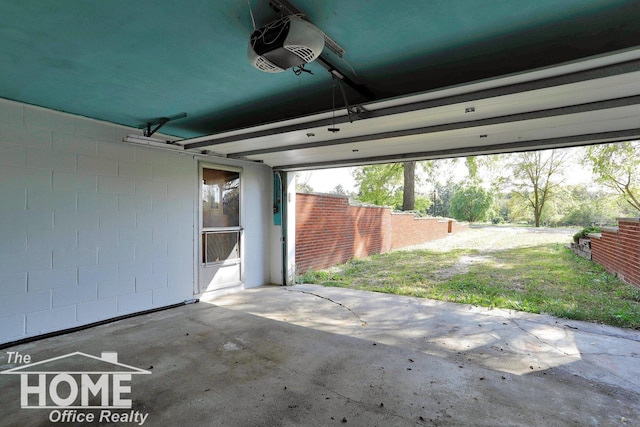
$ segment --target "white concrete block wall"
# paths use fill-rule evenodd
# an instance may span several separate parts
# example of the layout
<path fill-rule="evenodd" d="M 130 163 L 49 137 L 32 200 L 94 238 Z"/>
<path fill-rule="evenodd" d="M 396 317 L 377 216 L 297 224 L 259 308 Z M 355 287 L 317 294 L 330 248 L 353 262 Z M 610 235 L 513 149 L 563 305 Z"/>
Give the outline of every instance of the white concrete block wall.
<path fill-rule="evenodd" d="M 0 343 L 90 323 L 156 307 L 161 307 L 193 298 L 195 266 L 194 250 L 198 165 L 193 156 L 123 143 L 121 138 L 135 130 L 0 99 Z M 263 248 L 267 247 L 269 216 L 263 217 L 262 211 L 270 208 L 270 191 L 266 186 L 271 169 L 263 165 L 244 164 L 247 220 L 246 234 L 253 244 L 247 246 L 246 286 L 257 286 L 268 282 L 268 255 Z"/>

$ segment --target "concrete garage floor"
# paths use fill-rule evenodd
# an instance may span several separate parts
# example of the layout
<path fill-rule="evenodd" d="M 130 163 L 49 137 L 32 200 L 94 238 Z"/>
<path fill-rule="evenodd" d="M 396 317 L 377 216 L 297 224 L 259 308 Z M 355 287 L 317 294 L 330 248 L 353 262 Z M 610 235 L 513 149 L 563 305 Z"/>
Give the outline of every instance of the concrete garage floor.
<path fill-rule="evenodd" d="M 131 410 L 111 409 L 110 415 L 129 416 L 134 422 L 114 422 L 104 414 L 102 425 L 140 425 L 143 415 L 148 414 L 143 426 L 321 426 L 342 425 L 365 426 L 591 426 L 640 425 L 640 332 L 548 317 L 412 298 L 309 285 L 289 287 L 264 287 L 101 326 L 2 350 L 0 372 L 23 365 L 7 362 L 8 352 L 31 356 L 31 364 L 77 351 L 100 357 L 102 351 L 118 352 L 118 362 L 152 372 L 146 375 L 131 375 L 130 388 Z M 51 409 L 20 409 L 20 375 L 0 375 L 0 426 L 48 425 L 63 414 Z M 101 409 L 76 409 L 75 416 L 92 412 L 102 417 Z"/>

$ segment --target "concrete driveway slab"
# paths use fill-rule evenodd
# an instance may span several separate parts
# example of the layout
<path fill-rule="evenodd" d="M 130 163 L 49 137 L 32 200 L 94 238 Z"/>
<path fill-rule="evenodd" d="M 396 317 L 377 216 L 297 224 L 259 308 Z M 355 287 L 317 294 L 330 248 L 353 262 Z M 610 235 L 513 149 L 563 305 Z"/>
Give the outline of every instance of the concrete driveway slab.
<path fill-rule="evenodd" d="M 310 426 L 352 425 L 357 426 L 493 426 L 636 425 L 640 423 L 638 359 L 640 354 L 640 333 L 579 322 L 395 296 L 308 285 L 289 287 L 262 287 L 187 306 L 139 316 L 101 326 L 4 349 L 0 355 L 0 372 L 28 365 L 8 361 L 8 353 L 31 356 L 31 364 L 76 352 L 99 356 L 105 352 L 117 353 L 118 362 L 152 373 L 132 376 L 122 397 L 130 399 L 129 409 L 86 408 L 78 397 L 75 415 L 93 413 L 97 420 L 69 425 Z M 49 407 L 21 408 L 21 374 L 0 375 L 0 426 L 64 424 L 54 418 L 64 416 L 64 408 L 51 403 L 51 374 L 47 374 L 48 388 L 42 392 Z M 37 377 L 30 378 L 29 405 L 38 406 Z M 70 396 L 63 377 L 53 389 L 61 398 Z M 100 417 L 105 410 L 122 417 L 120 421 Z M 90 403 L 101 403 L 99 390 Z M 136 411 L 140 417 L 122 418 Z"/>

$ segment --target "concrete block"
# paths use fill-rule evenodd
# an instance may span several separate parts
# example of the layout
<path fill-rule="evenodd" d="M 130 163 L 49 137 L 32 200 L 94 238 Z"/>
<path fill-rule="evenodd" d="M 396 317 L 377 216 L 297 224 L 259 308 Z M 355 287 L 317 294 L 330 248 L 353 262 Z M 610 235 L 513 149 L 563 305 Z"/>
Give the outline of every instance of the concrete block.
<path fill-rule="evenodd" d="M 115 245 L 111 246 L 100 246 L 98 249 L 98 264 L 108 264 L 122 262 L 134 261 L 135 257 L 134 246 L 132 245 Z"/>
<path fill-rule="evenodd" d="M 156 288 L 152 290 L 153 294 L 153 307 L 162 307 L 184 302 L 193 298 L 192 290 L 185 287 L 166 287 L 162 288 Z"/>
<path fill-rule="evenodd" d="M 102 211 L 99 214 L 99 227 L 103 229 L 113 230 L 115 234 L 120 227 L 131 228 L 136 226 L 136 211 L 127 211 L 123 212 L 119 211 L 114 214 L 108 214 Z"/>
<path fill-rule="evenodd" d="M 0 123 L 17 124 L 23 125 L 23 104 L 17 103 L 2 99 L 0 102 Z"/>
<path fill-rule="evenodd" d="M 147 195 L 151 195 L 152 200 L 157 202 L 162 200 L 166 200 L 167 196 L 167 186 L 166 182 L 140 179 L 136 179 L 135 188 L 135 193 L 138 195 L 146 194 Z"/>
<path fill-rule="evenodd" d="M 128 262 L 122 262 L 118 264 L 118 276 L 119 280 L 134 280 L 136 276 L 148 275 L 152 275 L 152 264 L 148 262 L 126 261 Z"/>
<path fill-rule="evenodd" d="M 104 299 L 126 294 L 131 294 L 135 292 L 135 279 L 133 278 L 123 280 L 121 279 L 114 281 L 108 281 L 98 282 L 97 286 L 98 292 L 98 299 Z"/>
<path fill-rule="evenodd" d="M 90 175 L 71 173 L 59 171 L 53 171 L 53 187 L 54 191 L 65 191 L 88 192 L 96 192 L 97 190 L 98 177 L 94 175 Z"/>
<path fill-rule="evenodd" d="M 0 142 L 0 166 L 26 167 L 26 148 L 14 145 L 10 145 L 2 142 Z"/>
<path fill-rule="evenodd" d="M 151 212 L 152 208 L 152 196 L 149 194 L 142 193 L 144 194 L 118 194 L 118 210 L 122 212 L 133 211 L 146 211 Z"/>
<path fill-rule="evenodd" d="M 154 148 L 149 148 L 141 146 L 135 146 L 135 158 L 136 162 L 151 164 L 156 165 L 168 165 L 167 156 L 167 151 Z"/>
<path fill-rule="evenodd" d="M 124 295 L 118 295 L 117 299 L 118 303 L 118 312 L 121 314 L 126 314 L 144 310 L 152 308 L 152 291 L 148 290 L 140 293 L 136 293 Z"/>
<path fill-rule="evenodd" d="M 154 247 L 152 244 L 151 246 L 145 245 L 135 244 L 135 259 L 137 262 L 150 263 L 154 262 Z"/>
<path fill-rule="evenodd" d="M 72 228 L 57 227 L 52 230 L 33 229 L 27 230 L 27 250 L 35 250 L 44 248 L 67 247 L 74 247 L 78 245 L 78 240 L 76 230 Z"/>
<path fill-rule="evenodd" d="M 99 216 L 97 212 L 82 212 L 78 211 L 60 212 L 54 211 L 54 229 L 71 231 L 80 229 L 90 229 L 97 228 L 99 224 Z"/>
<path fill-rule="evenodd" d="M 75 192 L 69 191 L 59 191 L 55 192 L 51 189 L 29 189 L 27 192 L 27 208 L 31 210 L 49 210 L 56 211 L 60 213 L 72 211 L 75 211 L 77 207 L 77 196 Z"/>
<path fill-rule="evenodd" d="M 167 257 L 156 257 L 152 263 L 152 271 L 155 276 L 159 274 L 163 275 L 167 275 L 170 267 L 172 263 Z"/>
<path fill-rule="evenodd" d="M 27 234 L 25 229 L 8 226 L 0 226 L 0 237 L 0 253 L 24 253 L 27 249 Z"/>
<path fill-rule="evenodd" d="M 150 246 L 144 246 L 140 245 L 136 247 L 136 254 L 137 260 L 139 252 L 143 252 L 150 253 L 152 260 L 163 260 L 167 258 L 169 253 L 168 250 L 168 244 L 157 243 Z"/>
<path fill-rule="evenodd" d="M 169 165 L 164 165 L 154 164 L 152 167 L 153 174 L 152 175 L 152 179 L 157 180 L 162 180 L 166 181 L 170 183 L 180 183 L 182 178 L 184 177 L 187 172 L 183 169 L 174 167 L 173 164 Z M 193 175 L 195 179 L 196 172 L 197 174 L 197 169 L 194 168 Z"/>
<path fill-rule="evenodd" d="M 135 180 L 130 178 L 121 177 L 113 176 L 98 176 L 98 191 L 102 193 L 134 194 L 135 190 Z"/>
<path fill-rule="evenodd" d="M 166 232 L 168 225 L 167 214 L 166 210 L 159 208 L 154 207 L 151 215 L 146 224 L 151 226 L 154 230 L 154 235 L 161 233 Z"/>
<path fill-rule="evenodd" d="M 60 113 L 55 111 L 33 106 L 25 105 L 24 108 L 24 124 L 27 129 L 33 128 L 37 128 L 73 134 L 75 129 L 74 117 L 68 114 Z"/>
<path fill-rule="evenodd" d="M 197 168 L 197 160 L 191 156 L 180 153 L 168 153 L 168 162 L 173 166 L 191 171 L 196 174 Z"/>
<path fill-rule="evenodd" d="M 75 173 L 77 170 L 77 157 L 75 154 L 39 148 L 28 148 L 26 152 L 26 165 L 30 168 L 36 168 L 59 171 L 63 171 Z"/>
<path fill-rule="evenodd" d="M 144 225 L 140 225 L 135 227 L 123 227 L 118 230 L 118 240 L 120 244 L 134 244 L 147 245 L 152 246 L 153 242 L 152 237 L 152 228 Z M 137 219 L 139 219 L 139 215 L 137 215 Z"/>
<path fill-rule="evenodd" d="M 97 283 L 96 285 L 84 286 L 73 286 L 55 289 L 52 292 L 52 307 L 54 308 L 73 305 L 84 302 L 93 301 L 97 301 Z"/>
<path fill-rule="evenodd" d="M 53 268 L 56 269 L 68 267 L 75 267 L 83 265 L 90 265 L 97 264 L 97 248 L 55 248 L 53 251 Z"/>
<path fill-rule="evenodd" d="M 0 227 L 13 227 L 27 230 L 28 229 L 37 231 L 40 230 L 51 230 L 53 227 L 53 210 L 24 210 L 26 209 L 12 210 L 8 209 L 3 211 L 1 216 L 0 214 Z"/>
<path fill-rule="evenodd" d="M 141 228 L 147 228 L 151 229 L 153 221 L 154 212 L 145 210 L 141 210 L 136 212 L 136 227 Z M 17 204 L 17 199 L 16 202 Z"/>
<path fill-rule="evenodd" d="M 34 189 L 50 189 L 52 186 L 52 174 L 50 170 L 29 169 L 22 167 L 0 166 L 0 185 L 4 185 L 8 184 L 17 187 L 18 182 L 23 188 Z"/>
<path fill-rule="evenodd" d="M 9 253 L 0 253 L 0 272 L 6 274 L 17 273 L 21 273 L 33 270 L 42 270 L 51 268 L 52 260 L 52 256 L 51 251 L 35 250 L 31 250 L 29 251 L 17 254 Z"/>
<path fill-rule="evenodd" d="M 127 161 L 120 160 L 118 168 L 118 175 L 122 177 L 132 178 L 139 179 L 146 179 L 150 180 L 152 177 L 152 165 L 150 164 L 138 163 Z"/>
<path fill-rule="evenodd" d="M 167 274 L 168 286 L 171 287 L 178 287 L 187 286 L 191 287 L 194 282 L 193 262 L 192 258 L 179 257 L 172 260 L 171 264 L 167 266 L 168 268 Z"/>
<path fill-rule="evenodd" d="M 110 297 L 112 298 L 107 298 L 96 301 L 85 302 L 77 304 L 77 320 L 79 324 L 86 324 L 118 316 L 117 307 L 117 297 Z"/>
<path fill-rule="evenodd" d="M 118 176 L 118 161 L 114 159 L 110 159 L 90 156 L 81 156 L 77 156 L 78 160 L 78 173 L 90 175 L 113 176 Z"/>
<path fill-rule="evenodd" d="M 0 182 L 0 199 L 2 202 L 2 210 L 9 210 L 13 211 L 18 210 L 22 210 L 26 209 L 26 189 L 22 187 L 16 185 L 5 182 Z"/>
<path fill-rule="evenodd" d="M 125 161 L 129 162 L 135 158 L 135 151 L 134 147 L 121 142 L 109 143 L 100 141 L 98 143 L 98 157 L 107 158 Z M 120 141 L 123 139 L 121 138 L 116 138 Z"/>
<path fill-rule="evenodd" d="M 103 247 L 118 246 L 118 234 L 113 232 L 111 229 L 94 229 L 84 229 L 78 230 L 78 247 L 86 248 L 99 247 Z M 100 252 L 99 254 L 99 263 L 100 261 Z"/>
<path fill-rule="evenodd" d="M 27 279 L 27 288 L 29 292 L 37 292 L 50 289 L 74 286 L 77 284 L 78 270 L 74 267 L 68 267 L 70 268 L 50 269 L 29 271 Z"/>
<path fill-rule="evenodd" d="M 86 193 L 78 192 L 78 212 L 85 213 L 92 213 L 96 214 L 100 212 L 106 215 L 115 215 L 118 211 L 118 194 L 98 193 L 90 192 Z"/>
<path fill-rule="evenodd" d="M 137 293 L 152 289 L 166 287 L 167 285 L 167 278 L 166 274 L 155 274 L 150 275 L 145 275 L 137 276 L 135 280 L 135 289 Z"/>
<path fill-rule="evenodd" d="M 78 286 L 90 286 L 95 285 L 99 282 L 112 282 L 118 280 L 118 264 L 101 264 L 82 266 L 78 266 Z"/>
<path fill-rule="evenodd" d="M 104 141 L 115 142 L 117 134 L 117 129 L 114 125 L 94 120 L 76 117 L 75 120 L 75 134 Z"/>
<path fill-rule="evenodd" d="M 43 291 L 43 292 L 16 294 L 3 297 L 0 301 L 0 318 L 10 317 L 43 310 L 50 308 L 51 300 L 50 291 Z"/>
<path fill-rule="evenodd" d="M 0 296 L 11 295 L 17 295 L 25 293 L 27 290 L 27 272 L 17 273 L 8 274 L 0 273 Z"/>
<path fill-rule="evenodd" d="M 177 203 L 176 205 L 168 207 L 167 212 L 167 220 L 169 224 L 174 224 L 179 227 L 181 223 L 182 224 L 186 222 L 190 223 L 193 222 L 193 215 L 185 214 L 182 210 L 181 204 Z"/>
<path fill-rule="evenodd" d="M 28 130 L 21 125 L 1 124 L 0 122 L 0 142 L 48 150 L 51 148 L 52 132 L 48 130 L 36 130 L 32 129 Z"/>
<path fill-rule="evenodd" d="M 184 236 L 169 238 L 170 243 L 167 248 L 167 254 L 169 258 L 173 258 L 184 255 L 193 253 L 193 241 L 188 236 Z"/>
<path fill-rule="evenodd" d="M 4 343 L 23 338 L 25 334 L 25 315 L 19 315 L 3 318 L 0 324 L 0 343 Z"/>
<path fill-rule="evenodd" d="M 97 143 L 96 139 L 67 133 L 56 132 L 54 131 L 52 135 L 52 149 L 59 151 L 64 152 L 82 155 L 93 156 L 97 156 Z"/>
<path fill-rule="evenodd" d="M 26 314 L 26 331 L 27 335 L 36 335 L 58 330 L 64 329 L 76 326 L 76 306 L 68 306 Z"/>

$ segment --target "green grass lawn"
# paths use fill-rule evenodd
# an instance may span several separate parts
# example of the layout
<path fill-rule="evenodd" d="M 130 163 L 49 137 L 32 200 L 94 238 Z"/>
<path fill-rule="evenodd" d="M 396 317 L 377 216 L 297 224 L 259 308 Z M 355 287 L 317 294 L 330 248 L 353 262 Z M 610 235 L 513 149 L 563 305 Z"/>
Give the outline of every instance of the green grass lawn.
<path fill-rule="evenodd" d="M 534 313 L 544 313 L 564 318 L 596 322 L 623 327 L 640 329 L 640 288 L 626 284 L 603 270 L 601 266 L 576 256 L 565 246 L 556 243 L 538 246 L 480 253 L 476 250 L 456 250 L 448 252 L 437 252 L 425 250 L 397 251 L 356 260 L 322 271 L 310 271 L 298 278 L 298 283 L 313 283 L 331 286 L 419 297 L 491 307 L 519 310 Z"/>

